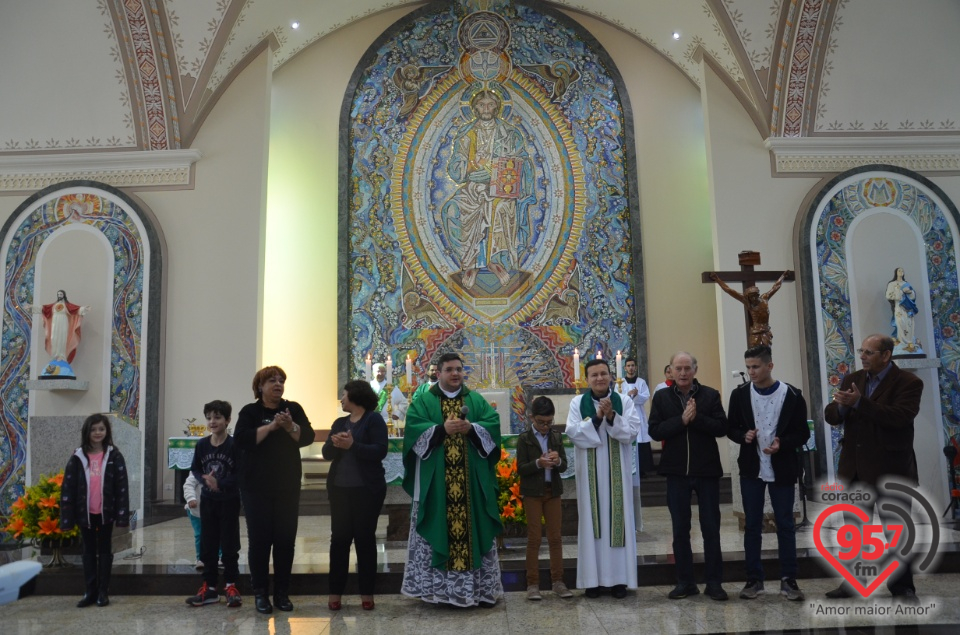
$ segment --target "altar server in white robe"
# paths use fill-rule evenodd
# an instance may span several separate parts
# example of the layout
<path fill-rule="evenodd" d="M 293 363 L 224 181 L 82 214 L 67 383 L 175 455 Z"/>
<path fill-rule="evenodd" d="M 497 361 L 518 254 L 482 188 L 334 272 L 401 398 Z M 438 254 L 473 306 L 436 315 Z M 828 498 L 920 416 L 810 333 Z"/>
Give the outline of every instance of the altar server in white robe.
<path fill-rule="evenodd" d="M 632 490 L 632 443 L 640 432 L 641 422 L 632 400 L 623 398 L 611 389 L 612 379 L 606 360 L 590 360 L 585 367 L 589 391 L 572 399 L 565 432 L 575 447 L 575 470 L 579 517 L 577 586 L 585 589 L 585 596 L 592 598 L 599 597 L 602 587 L 610 588 L 614 598 L 624 598 L 628 588 L 637 588 L 637 558 Z"/>
<path fill-rule="evenodd" d="M 396 385 L 391 386 L 392 378 L 387 378 L 387 368 L 385 364 L 377 363 L 373 367 L 376 374 L 374 379 L 369 382 L 378 397 L 378 409 L 386 422 L 405 419 L 408 406 L 408 402 Z M 392 414 L 388 411 L 387 404 L 388 397 L 392 404 Z"/>
<path fill-rule="evenodd" d="M 640 431 L 637 438 L 636 468 L 633 472 L 633 501 L 635 522 L 638 538 L 643 529 L 641 498 L 641 478 L 644 474 L 653 472 L 655 468 L 653 462 L 651 443 L 644 406 L 650 397 L 650 391 L 645 380 L 638 376 L 638 367 L 637 358 L 629 357 L 624 362 L 625 378 L 618 386 L 618 392 L 624 397 L 632 400 L 641 423 Z"/>

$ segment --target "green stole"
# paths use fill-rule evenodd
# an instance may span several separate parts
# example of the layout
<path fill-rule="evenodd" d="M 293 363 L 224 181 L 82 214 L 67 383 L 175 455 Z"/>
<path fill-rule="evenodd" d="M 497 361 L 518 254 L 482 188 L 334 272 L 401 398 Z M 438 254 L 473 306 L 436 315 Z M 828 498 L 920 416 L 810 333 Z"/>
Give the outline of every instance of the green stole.
<path fill-rule="evenodd" d="M 624 506 L 622 478 L 621 443 L 608 435 L 607 444 L 609 471 L 610 511 L 610 524 L 611 530 L 610 547 L 625 547 L 625 524 L 623 514 Z M 596 448 L 587 448 L 587 459 L 588 484 L 594 539 L 601 539 L 599 513 L 598 482 L 597 470 Z M 596 412 L 591 389 L 583 393 L 580 405 L 580 414 L 583 419 L 594 419 Z M 611 391 L 610 396 L 613 408 L 617 414 L 623 416 L 623 405 L 619 394 L 615 391 Z M 608 425 L 602 421 L 601 426 Z"/>
<path fill-rule="evenodd" d="M 382 411 L 385 406 L 391 391 L 389 390 L 390 386 L 385 383 L 378 394 L 378 404 L 376 409 L 378 412 Z"/>

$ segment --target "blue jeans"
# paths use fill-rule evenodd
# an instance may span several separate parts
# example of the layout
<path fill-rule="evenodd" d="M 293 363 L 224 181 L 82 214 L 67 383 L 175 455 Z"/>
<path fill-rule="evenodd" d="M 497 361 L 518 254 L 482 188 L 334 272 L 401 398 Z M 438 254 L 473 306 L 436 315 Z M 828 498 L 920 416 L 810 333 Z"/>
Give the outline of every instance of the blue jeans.
<path fill-rule="evenodd" d="M 722 557 L 720 538 L 719 478 L 667 475 L 667 503 L 671 516 L 673 531 L 673 547 L 677 571 L 678 584 L 692 587 L 695 583 L 693 572 L 693 561 L 690 541 L 691 521 L 691 499 L 693 491 L 697 493 L 700 526 L 704 544 L 705 581 L 708 586 L 720 586 L 722 579 Z"/>
<path fill-rule="evenodd" d="M 777 530 L 778 552 L 781 578 L 797 578 L 797 564 L 795 529 L 793 514 L 794 498 L 794 485 L 778 485 L 766 482 L 758 478 L 741 477 L 740 482 L 745 520 L 744 545 L 746 570 L 748 580 L 764 580 L 761 557 L 764 492 L 768 487 Z"/>

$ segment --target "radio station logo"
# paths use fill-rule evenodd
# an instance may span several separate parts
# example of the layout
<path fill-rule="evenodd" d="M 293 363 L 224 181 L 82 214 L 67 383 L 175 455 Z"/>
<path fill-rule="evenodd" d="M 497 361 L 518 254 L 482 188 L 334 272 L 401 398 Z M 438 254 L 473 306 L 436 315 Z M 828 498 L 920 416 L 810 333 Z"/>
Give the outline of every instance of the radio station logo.
<path fill-rule="evenodd" d="M 821 485 L 815 496 L 816 500 L 830 505 L 818 515 L 813 528 L 813 537 L 816 548 L 829 567 L 838 573 L 852 590 L 867 599 L 887 581 L 912 566 L 915 573 L 928 572 L 936 564 L 940 539 L 939 519 L 931 503 L 917 488 L 894 479 L 889 479 L 880 483 L 877 491 L 861 483 L 846 487 L 839 483 Z M 929 520 L 930 534 L 920 538 L 911 511 L 912 505 L 918 505 Z M 839 512 L 843 513 L 843 524 L 839 526 L 824 526 L 828 519 Z M 873 522 L 876 515 L 881 522 Z"/>

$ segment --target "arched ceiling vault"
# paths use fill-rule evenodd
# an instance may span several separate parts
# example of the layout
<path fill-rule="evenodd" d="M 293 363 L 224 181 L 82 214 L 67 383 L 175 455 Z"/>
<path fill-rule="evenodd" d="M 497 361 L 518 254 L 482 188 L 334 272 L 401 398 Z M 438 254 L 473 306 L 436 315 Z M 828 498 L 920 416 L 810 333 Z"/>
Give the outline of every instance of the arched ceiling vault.
<path fill-rule="evenodd" d="M 415 9 L 426 2 L 402 0 L 96 0 L 96 5 L 59 0 L 63 10 L 50 17 L 32 3 L 15 3 L 0 26 L 0 58 L 24 60 L 5 69 L 7 87 L 0 101 L 0 156 L 30 153 L 189 149 L 200 125 L 235 75 L 265 47 L 270 47 L 275 70 L 308 46 L 336 30 L 384 10 Z M 927 39 L 941 58 L 960 59 L 960 40 L 948 36 L 960 26 L 960 5 L 950 0 L 920 0 L 923 12 L 892 0 L 558 0 L 543 3 L 574 15 L 587 15 L 615 26 L 659 51 L 694 83 L 700 82 L 700 64 L 707 64 L 732 88 L 768 144 L 787 138 L 899 134 L 960 135 L 960 122 L 949 114 L 960 97 L 960 76 L 954 70 L 920 101 L 881 89 L 884 99 L 857 101 L 857 95 L 873 85 L 849 86 L 860 77 L 882 81 L 884 68 L 870 68 L 862 53 L 878 28 L 890 30 L 877 36 L 893 41 L 932 30 Z M 38 27 L 54 33 L 46 50 L 12 57 L 11 47 L 28 47 Z M 907 64 L 924 61 L 922 55 L 903 48 L 895 53 Z M 63 99 L 48 98 L 51 83 L 64 92 Z M 42 99 L 40 110 L 22 95 L 36 95 Z M 489 0 L 474 0 L 480 7 Z"/>

